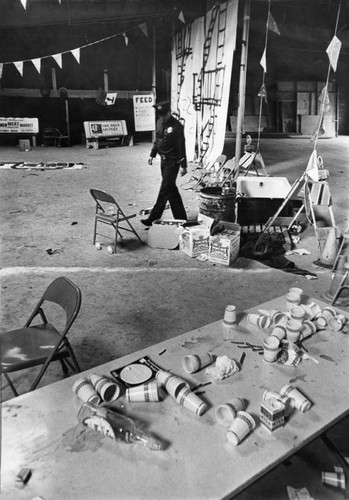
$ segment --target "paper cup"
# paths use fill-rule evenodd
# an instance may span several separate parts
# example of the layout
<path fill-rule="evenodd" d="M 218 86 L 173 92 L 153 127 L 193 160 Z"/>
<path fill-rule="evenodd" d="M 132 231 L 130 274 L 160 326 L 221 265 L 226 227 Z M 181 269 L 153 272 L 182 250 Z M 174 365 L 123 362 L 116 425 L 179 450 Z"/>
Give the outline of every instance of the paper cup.
<path fill-rule="evenodd" d="M 337 315 L 329 320 L 328 322 L 328 326 L 330 330 L 335 331 L 340 331 L 343 327 L 345 323 L 346 319 L 344 315 Z"/>
<path fill-rule="evenodd" d="M 213 356 L 208 353 L 204 353 L 206 354 L 198 355 L 187 355 L 183 357 L 182 362 L 182 366 L 185 372 L 188 373 L 194 373 L 200 370 L 213 362 Z"/>
<path fill-rule="evenodd" d="M 305 311 L 302 306 L 295 306 L 291 308 L 290 312 L 291 318 L 296 320 L 299 321 L 303 321 L 305 317 L 306 314 Z"/>
<path fill-rule="evenodd" d="M 304 413 L 309 410 L 311 406 L 311 402 L 297 389 L 294 387 L 290 385 L 286 385 L 280 390 L 280 394 L 283 396 L 287 396 L 293 398 L 295 403 L 295 408 Z"/>
<path fill-rule="evenodd" d="M 289 293 L 293 293 L 298 295 L 300 298 L 303 293 L 303 290 L 301 288 L 297 287 L 290 287 L 289 289 Z"/>
<path fill-rule="evenodd" d="M 345 474 L 342 472 L 322 472 L 322 483 L 335 487 L 343 489 L 347 488 L 346 487 L 346 481 Z"/>
<path fill-rule="evenodd" d="M 166 390 L 172 397 L 176 398 L 180 390 L 184 388 L 189 389 L 189 384 L 185 381 L 179 377 L 173 375 L 166 381 L 165 386 Z"/>
<path fill-rule="evenodd" d="M 272 363 L 276 361 L 278 352 L 279 352 L 279 340 L 276 336 L 269 335 L 269 336 L 265 338 L 263 342 L 264 354 L 264 361 L 269 362 L 267 363 Z"/>
<path fill-rule="evenodd" d="M 101 397 L 103 401 L 107 402 L 111 402 L 116 400 L 120 397 L 121 393 L 121 386 L 116 382 L 106 377 L 94 373 L 90 373 L 87 378 L 92 384 L 96 391 Z"/>
<path fill-rule="evenodd" d="M 73 392 L 84 402 L 88 402 L 98 404 L 101 402 L 101 399 L 88 379 L 89 378 L 80 378 L 75 381 L 72 387 Z"/>
<path fill-rule="evenodd" d="M 132 387 L 126 389 L 126 400 L 130 402 L 157 402 L 160 400 L 159 395 L 158 386 L 157 382 L 155 380 L 148 382 L 138 386 Z"/>
<path fill-rule="evenodd" d="M 203 402 L 197 395 L 192 392 L 187 387 L 183 387 L 179 392 L 176 399 L 179 404 L 185 408 L 200 416 L 206 411 L 207 407 L 206 403 Z"/>
<path fill-rule="evenodd" d="M 159 370 L 156 374 L 156 379 L 160 385 L 164 385 L 165 386 L 167 382 L 170 378 L 174 376 L 172 373 L 167 372 L 163 370 Z"/>
<path fill-rule="evenodd" d="M 292 307 L 299 305 L 300 301 L 300 295 L 295 292 L 289 292 L 286 296 L 286 306 L 288 311 L 289 311 L 293 308 Z"/>
<path fill-rule="evenodd" d="M 248 413 L 244 411 L 239 411 L 231 425 L 229 427 L 226 435 L 226 439 L 235 446 L 239 445 L 244 438 L 251 432 L 253 431 L 256 425 L 254 420 L 252 416 Z"/>
<path fill-rule="evenodd" d="M 285 325 L 288 319 L 288 317 L 286 313 L 280 311 L 275 313 L 274 314 L 272 317 L 272 321 L 274 325 Z"/>
<path fill-rule="evenodd" d="M 287 340 L 294 342 L 296 342 L 299 340 L 302 327 L 302 322 L 293 319 L 289 319 L 286 324 L 286 334 Z"/>
<path fill-rule="evenodd" d="M 302 324 L 300 335 L 301 340 L 303 340 L 308 337 L 316 333 L 316 325 L 310 320 L 304 320 Z"/>
<path fill-rule="evenodd" d="M 259 313 L 254 312 L 250 312 L 247 317 L 248 321 L 252 324 L 262 329 L 265 329 L 271 326 L 271 319 L 269 316 Z"/>
<path fill-rule="evenodd" d="M 327 320 L 324 315 L 323 317 L 322 311 L 319 315 L 317 315 L 314 321 L 315 324 L 318 330 L 322 330 L 326 329 L 327 325 Z"/>
<path fill-rule="evenodd" d="M 236 307 L 233 305 L 227 305 L 225 309 L 223 321 L 224 324 L 230 326 L 235 325 L 237 321 L 236 314 Z"/>
<path fill-rule="evenodd" d="M 326 319 L 327 323 L 327 325 L 329 321 L 336 316 L 337 316 L 337 314 L 336 310 L 332 307 L 328 307 L 330 306 L 326 307 L 322 310 L 321 315 Z"/>
<path fill-rule="evenodd" d="M 279 324 L 275 326 L 271 332 L 271 336 L 274 336 L 278 338 L 280 342 L 282 340 L 286 337 L 286 327 L 280 324 Z"/>
<path fill-rule="evenodd" d="M 244 410 L 245 406 L 244 400 L 240 398 L 234 398 L 226 403 L 219 405 L 215 410 L 216 419 L 218 423 L 222 425 L 227 427 L 231 425 L 236 416 L 238 412 Z"/>

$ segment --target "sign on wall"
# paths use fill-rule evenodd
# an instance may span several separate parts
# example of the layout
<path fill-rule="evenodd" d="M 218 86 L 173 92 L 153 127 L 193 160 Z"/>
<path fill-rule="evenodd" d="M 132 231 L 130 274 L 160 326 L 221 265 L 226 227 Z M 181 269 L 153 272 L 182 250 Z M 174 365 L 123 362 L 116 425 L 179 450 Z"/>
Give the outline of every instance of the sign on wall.
<path fill-rule="evenodd" d="M 84 122 L 84 126 L 86 138 L 95 138 L 109 136 L 123 136 L 127 135 L 127 128 L 125 120 L 114 120 L 112 121 L 94 121 Z"/>
<path fill-rule="evenodd" d="M 39 131 L 39 124 L 37 118 L 12 118 L 0 117 L 0 133 L 20 133 L 37 134 Z"/>
<path fill-rule="evenodd" d="M 155 130 L 155 109 L 152 107 L 155 103 L 154 94 L 150 94 L 148 95 L 134 95 L 133 97 L 134 111 L 135 131 L 151 131 Z"/>

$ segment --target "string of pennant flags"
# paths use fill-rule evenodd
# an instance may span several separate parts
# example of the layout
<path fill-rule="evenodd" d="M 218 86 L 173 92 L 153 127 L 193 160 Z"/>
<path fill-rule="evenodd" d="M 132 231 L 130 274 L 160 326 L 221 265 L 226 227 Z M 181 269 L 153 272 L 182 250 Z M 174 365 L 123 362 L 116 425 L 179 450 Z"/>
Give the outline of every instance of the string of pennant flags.
<path fill-rule="evenodd" d="M 129 40 L 127 33 L 132 30 L 136 29 L 140 29 L 146 38 L 148 38 L 148 27 L 146 22 L 132 28 L 126 32 L 117 33 L 112 35 L 81 46 L 79 47 L 62 52 L 45 56 L 38 58 L 27 59 L 19 61 L 0 62 L 0 80 L 2 77 L 4 65 L 13 64 L 23 78 L 23 68 L 25 62 L 31 62 L 34 66 L 40 75 L 41 69 L 41 63 L 42 59 L 46 59 L 52 57 L 56 62 L 62 70 L 62 55 L 64 54 L 71 53 L 80 65 L 80 53 L 81 49 L 97 44 L 101 43 L 118 36 L 123 36 L 126 46 L 128 46 Z M 178 19 L 185 25 L 185 19 L 182 10 L 179 14 Z M 25 10 L 27 6 L 27 0 L 20 0 Z M 61 4 L 61 0 L 58 0 L 59 4 Z"/>

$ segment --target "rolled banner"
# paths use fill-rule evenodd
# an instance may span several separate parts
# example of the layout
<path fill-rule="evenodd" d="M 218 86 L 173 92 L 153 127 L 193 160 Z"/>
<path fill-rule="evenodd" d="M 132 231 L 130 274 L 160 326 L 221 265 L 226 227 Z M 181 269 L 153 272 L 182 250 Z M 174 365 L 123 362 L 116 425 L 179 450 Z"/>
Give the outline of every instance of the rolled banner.
<path fill-rule="evenodd" d="M 130 402 L 156 402 L 160 401 L 157 381 L 153 379 L 153 381 L 142 384 L 138 386 L 130 387 L 126 389 L 126 400 Z"/>
<path fill-rule="evenodd" d="M 283 386 L 280 392 L 281 395 L 290 397 L 294 399 L 295 403 L 295 408 L 304 413 L 309 410 L 311 406 L 311 402 L 297 389 L 291 385 L 287 384 L 288 385 Z"/>
<path fill-rule="evenodd" d="M 179 404 L 184 407 L 188 409 L 194 413 L 200 416 L 206 411 L 207 407 L 206 403 L 201 400 L 197 395 L 192 392 L 187 387 L 183 387 L 178 393 L 176 399 Z"/>
<path fill-rule="evenodd" d="M 236 397 L 229 401 L 216 407 L 215 412 L 216 419 L 218 423 L 226 427 L 230 426 L 239 411 L 245 410 L 245 401 L 240 398 Z"/>
<path fill-rule="evenodd" d="M 101 398 L 95 390 L 93 386 L 87 378 L 83 377 L 84 378 L 78 378 L 75 382 L 72 387 L 73 392 L 84 402 L 88 402 L 93 403 L 98 405 L 101 401 Z"/>
<path fill-rule="evenodd" d="M 229 442 L 235 446 L 239 445 L 244 438 L 255 429 L 256 424 L 254 418 L 248 413 L 244 411 L 239 411 L 236 416 L 234 420 L 227 430 L 226 438 Z"/>
<path fill-rule="evenodd" d="M 90 373 L 87 378 L 89 379 L 98 394 L 100 395 L 104 402 L 111 402 L 117 400 L 120 396 L 122 391 L 122 387 L 116 382 L 104 376 L 99 375 L 94 373 Z"/>
<path fill-rule="evenodd" d="M 194 373 L 211 364 L 214 360 L 213 356 L 208 353 L 199 355 L 195 354 L 185 355 L 182 360 L 182 365 L 185 372 L 190 373 Z"/>

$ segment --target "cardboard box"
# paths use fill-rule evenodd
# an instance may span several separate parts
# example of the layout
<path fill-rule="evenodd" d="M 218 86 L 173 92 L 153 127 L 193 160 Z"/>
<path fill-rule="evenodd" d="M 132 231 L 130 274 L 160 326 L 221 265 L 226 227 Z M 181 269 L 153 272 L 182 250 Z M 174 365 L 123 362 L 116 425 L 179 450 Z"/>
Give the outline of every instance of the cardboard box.
<path fill-rule="evenodd" d="M 209 241 L 210 235 L 209 228 L 205 226 L 195 226 L 191 227 L 185 228 L 179 237 L 179 245 L 180 249 L 186 254 L 191 257 L 196 257 L 202 254 L 208 254 L 209 246 Z"/>
<path fill-rule="evenodd" d="M 209 261 L 229 266 L 239 256 L 240 242 L 240 236 L 241 228 L 239 224 L 221 221 L 224 225 L 225 231 L 219 234 L 210 237 L 209 242 Z"/>

